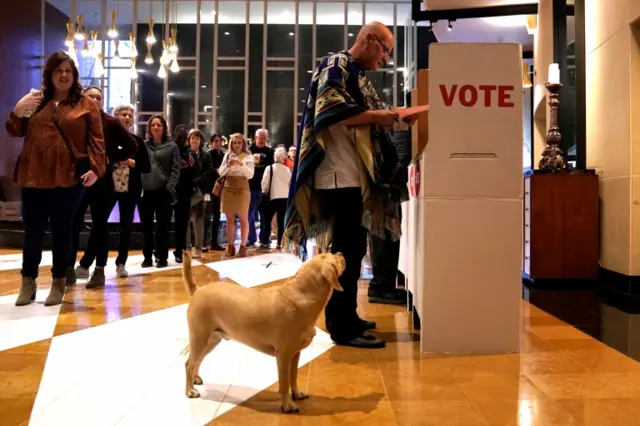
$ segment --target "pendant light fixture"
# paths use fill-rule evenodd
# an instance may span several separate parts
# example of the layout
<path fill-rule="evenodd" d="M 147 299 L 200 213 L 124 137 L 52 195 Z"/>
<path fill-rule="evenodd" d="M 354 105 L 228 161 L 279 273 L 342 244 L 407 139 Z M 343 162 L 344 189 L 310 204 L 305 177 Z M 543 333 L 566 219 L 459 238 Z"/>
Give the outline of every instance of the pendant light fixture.
<path fill-rule="evenodd" d="M 91 56 L 97 56 L 100 52 L 101 54 L 101 47 L 97 40 L 97 35 L 98 35 L 97 31 L 92 31 L 90 32 L 91 40 Z"/>
<path fill-rule="evenodd" d="M 162 64 L 160 64 L 158 74 L 157 74 L 160 79 L 165 79 L 167 76 L 166 67 Z"/>
<path fill-rule="evenodd" d="M 81 41 L 85 40 L 86 37 L 83 31 L 83 19 L 82 15 L 78 15 L 77 20 L 76 29 L 74 37 L 76 40 Z"/>
<path fill-rule="evenodd" d="M 103 77 L 105 74 L 105 70 L 103 62 L 104 58 L 103 54 L 101 53 L 96 54 L 95 67 L 96 75 L 99 77 Z"/>
<path fill-rule="evenodd" d="M 147 53 L 145 59 L 145 63 L 149 65 L 153 64 L 154 62 L 154 60 L 151 53 L 152 45 L 152 43 L 148 42 L 146 44 L 147 49 Z"/>
<path fill-rule="evenodd" d="M 116 20 L 116 13 L 117 12 L 114 11 L 110 12 L 110 20 L 111 20 L 109 29 L 107 33 L 108 37 L 112 38 L 113 39 L 117 37 L 118 37 L 118 31 L 117 31 L 115 22 Z"/>
<path fill-rule="evenodd" d="M 136 61 L 134 57 L 132 60 L 132 64 L 130 70 L 130 77 L 132 80 L 136 80 L 138 77 L 138 72 L 136 66 Z"/>
<path fill-rule="evenodd" d="M 178 73 L 180 70 L 177 57 L 173 60 L 173 61 L 171 65 L 170 70 L 173 73 Z"/>
<path fill-rule="evenodd" d="M 154 29 L 154 22 L 153 18 L 149 18 L 148 21 L 148 34 L 146 38 L 146 42 L 150 44 L 154 44 L 157 41 L 155 37 L 153 27 Z"/>
<path fill-rule="evenodd" d="M 138 56 L 138 52 L 136 44 L 136 37 L 135 33 L 131 32 L 130 31 L 129 35 L 131 46 L 131 56 L 132 58 L 136 58 Z"/>
<path fill-rule="evenodd" d="M 71 21 L 66 24 L 67 34 L 67 36 L 65 40 L 65 46 L 69 48 L 70 47 L 74 44 L 74 31 L 73 24 Z"/>

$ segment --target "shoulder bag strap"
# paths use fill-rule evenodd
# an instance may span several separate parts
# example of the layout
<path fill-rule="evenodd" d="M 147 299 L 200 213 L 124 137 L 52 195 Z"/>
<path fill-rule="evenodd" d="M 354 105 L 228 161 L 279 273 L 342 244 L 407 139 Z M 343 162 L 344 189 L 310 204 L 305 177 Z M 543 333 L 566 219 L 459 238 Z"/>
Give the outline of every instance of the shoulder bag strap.
<path fill-rule="evenodd" d="M 269 169 L 270 171 L 269 179 L 268 194 L 270 198 L 271 192 L 272 181 L 273 175 L 273 165 L 270 165 Z"/>
<path fill-rule="evenodd" d="M 56 107 L 52 105 L 52 116 L 53 122 L 56 128 L 60 134 L 67 147 L 71 152 L 74 159 L 76 162 L 79 156 L 76 150 L 61 127 L 60 125 Z"/>

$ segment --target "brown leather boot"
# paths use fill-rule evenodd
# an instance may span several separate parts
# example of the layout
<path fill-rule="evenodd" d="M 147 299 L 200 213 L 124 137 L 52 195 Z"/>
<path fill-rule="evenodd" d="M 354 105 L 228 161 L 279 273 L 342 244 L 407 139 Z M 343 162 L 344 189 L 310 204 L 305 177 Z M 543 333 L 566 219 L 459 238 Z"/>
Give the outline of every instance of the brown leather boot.
<path fill-rule="evenodd" d="M 235 251 L 235 246 L 232 244 L 228 244 L 224 254 L 229 257 L 235 256 L 236 250 Z"/>
<path fill-rule="evenodd" d="M 239 248 L 237 255 L 237 257 L 246 257 L 247 253 L 247 248 L 245 245 L 241 245 Z"/>
<path fill-rule="evenodd" d="M 49 296 L 46 299 L 44 303 L 45 306 L 52 306 L 61 304 L 64 296 L 66 284 L 66 278 L 59 278 L 53 280 Z"/>
<path fill-rule="evenodd" d="M 20 291 L 15 303 L 15 306 L 23 306 L 31 304 L 35 300 L 36 296 L 37 285 L 35 279 L 30 277 L 23 277 L 22 279 Z"/>

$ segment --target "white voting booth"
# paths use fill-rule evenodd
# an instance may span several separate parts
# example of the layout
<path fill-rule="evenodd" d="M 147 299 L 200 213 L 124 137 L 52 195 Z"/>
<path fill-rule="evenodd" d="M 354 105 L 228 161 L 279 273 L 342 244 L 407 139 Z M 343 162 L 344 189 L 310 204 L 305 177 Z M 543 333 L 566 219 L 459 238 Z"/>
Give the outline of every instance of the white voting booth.
<path fill-rule="evenodd" d="M 506 353 L 519 351 L 521 328 L 521 275 L 523 238 L 522 99 L 522 53 L 520 44 L 461 44 L 435 43 L 430 45 L 428 145 L 410 167 L 410 200 L 403 205 L 403 232 L 401 268 L 407 277 L 408 288 L 413 294 L 413 303 L 420 318 L 421 350 L 425 352 L 448 353 Z"/>

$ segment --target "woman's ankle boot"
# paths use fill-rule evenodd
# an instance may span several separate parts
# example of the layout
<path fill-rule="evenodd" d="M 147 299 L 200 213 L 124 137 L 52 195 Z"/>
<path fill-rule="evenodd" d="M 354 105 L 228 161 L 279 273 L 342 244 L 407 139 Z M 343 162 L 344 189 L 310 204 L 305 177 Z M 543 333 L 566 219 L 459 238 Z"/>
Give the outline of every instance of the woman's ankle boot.
<path fill-rule="evenodd" d="M 64 296 L 66 284 L 66 278 L 58 278 L 53 280 L 49 296 L 46 299 L 44 303 L 45 306 L 52 306 L 61 304 Z"/>
<path fill-rule="evenodd" d="M 23 277 L 22 280 L 20 291 L 15 303 L 15 306 L 23 306 L 31 304 L 35 300 L 36 294 L 37 285 L 35 279 L 30 277 Z"/>

